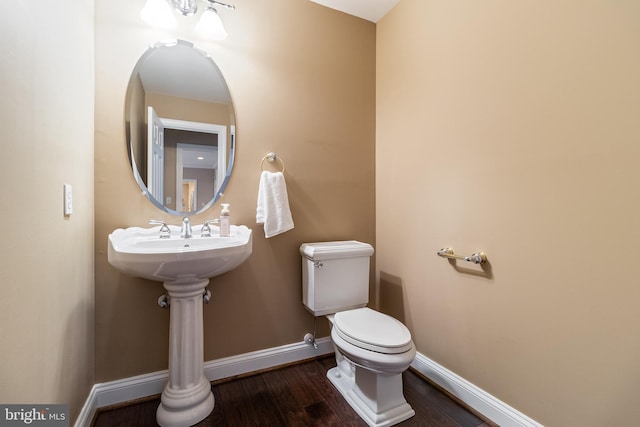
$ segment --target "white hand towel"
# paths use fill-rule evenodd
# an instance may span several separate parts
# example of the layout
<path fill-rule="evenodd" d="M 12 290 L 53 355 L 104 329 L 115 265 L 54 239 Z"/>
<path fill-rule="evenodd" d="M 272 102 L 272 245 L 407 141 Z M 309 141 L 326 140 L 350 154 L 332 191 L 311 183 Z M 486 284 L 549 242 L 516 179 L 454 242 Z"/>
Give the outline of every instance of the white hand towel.
<path fill-rule="evenodd" d="M 258 224 L 264 224 L 265 237 L 269 238 L 295 228 L 290 210 L 285 180 L 282 172 L 275 172 L 263 171 L 261 175 L 258 192 L 256 220 Z"/>

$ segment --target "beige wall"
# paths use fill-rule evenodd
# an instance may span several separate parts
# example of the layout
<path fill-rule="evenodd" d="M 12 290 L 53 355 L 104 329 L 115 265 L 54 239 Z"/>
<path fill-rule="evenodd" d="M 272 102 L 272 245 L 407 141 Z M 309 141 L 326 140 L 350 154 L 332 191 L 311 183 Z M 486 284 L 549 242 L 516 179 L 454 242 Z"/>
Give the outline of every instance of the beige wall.
<path fill-rule="evenodd" d="M 301 264 L 298 248 L 302 242 L 352 238 L 374 243 L 375 25 L 328 9 L 307 1 L 283 0 L 237 4 L 236 11 L 219 10 L 230 36 L 221 43 L 205 42 L 195 36 L 187 19 L 175 33 L 152 30 L 137 18 L 144 1 L 96 1 L 96 194 L 96 376 L 98 382 L 166 369 L 168 346 L 168 311 L 157 308 L 156 299 L 163 292 L 161 284 L 123 276 L 107 264 L 107 235 L 117 227 L 144 226 L 152 218 L 178 223 L 181 218 L 166 216 L 151 205 L 141 194 L 130 172 L 124 137 L 124 99 L 130 74 L 137 60 L 150 43 L 173 36 L 191 41 L 210 54 L 225 76 L 234 101 L 238 143 L 236 164 L 224 201 L 231 204 L 233 222 L 249 225 L 254 231 L 253 255 L 243 266 L 215 280 L 211 287 L 214 299 L 204 308 L 205 361 L 300 341 L 312 327 L 312 318 L 301 304 Z M 268 240 L 254 219 L 261 157 L 273 150 L 286 161 L 286 176 L 295 229 Z M 197 223 L 219 215 L 220 205 L 192 219 Z"/>
<path fill-rule="evenodd" d="M 0 243 L 0 403 L 70 403 L 71 418 L 76 418 L 94 382 L 94 279 L 93 256 L 93 93 L 94 87 L 93 2 L 62 0 L 54 2 L 12 2 L 11 7 L 0 13 L 0 139 L 0 181 L 4 184 L 0 192 L 2 229 Z M 63 216 L 63 187 L 65 183 L 73 186 L 73 214 L 69 217 Z"/>
<path fill-rule="evenodd" d="M 381 278 L 382 305 L 392 312 L 403 315 L 415 338 L 419 351 L 547 426 L 636 426 L 640 413 L 638 404 L 640 347 L 640 282 L 637 269 L 640 256 L 640 55 L 640 3 L 629 1 L 541 1 L 524 3 L 501 0 L 483 2 L 403 0 L 377 26 L 377 78 L 376 191 L 377 269 Z M 483 249 L 491 262 L 484 271 L 461 262 L 458 270 L 434 253 L 446 245 L 463 254 Z"/>

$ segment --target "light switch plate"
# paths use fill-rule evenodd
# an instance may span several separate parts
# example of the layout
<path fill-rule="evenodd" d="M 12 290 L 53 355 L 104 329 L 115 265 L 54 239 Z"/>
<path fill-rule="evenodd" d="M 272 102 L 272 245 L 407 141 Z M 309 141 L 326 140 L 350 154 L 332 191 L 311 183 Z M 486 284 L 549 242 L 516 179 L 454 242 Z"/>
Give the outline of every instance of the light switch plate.
<path fill-rule="evenodd" d="M 64 214 L 68 216 L 72 214 L 73 209 L 72 196 L 72 186 L 68 184 L 64 184 Z"/>

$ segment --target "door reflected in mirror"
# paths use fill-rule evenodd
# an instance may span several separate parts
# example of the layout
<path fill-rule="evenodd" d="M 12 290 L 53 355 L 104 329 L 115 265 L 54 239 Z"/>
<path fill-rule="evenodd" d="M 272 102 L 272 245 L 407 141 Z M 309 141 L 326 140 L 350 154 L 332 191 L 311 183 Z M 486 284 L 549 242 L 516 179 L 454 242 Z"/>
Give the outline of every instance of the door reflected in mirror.
<path fill-rule="evenodd" d="M 126 122 L 128 149 L 135 180 L 151 202 L 164 211 L 181 216 L 202 212 L 216 202 L 221 196 L 228 183 L 233 166 L 236 140 L 235 135 L 235 113 L 227 85 L 218 67 L 207 54 L 195 48 L 190 42 L 179 41 L 172 43 L 155 44 L 142 55 L 133 71 L 127 92 L 126 107 Z"/>

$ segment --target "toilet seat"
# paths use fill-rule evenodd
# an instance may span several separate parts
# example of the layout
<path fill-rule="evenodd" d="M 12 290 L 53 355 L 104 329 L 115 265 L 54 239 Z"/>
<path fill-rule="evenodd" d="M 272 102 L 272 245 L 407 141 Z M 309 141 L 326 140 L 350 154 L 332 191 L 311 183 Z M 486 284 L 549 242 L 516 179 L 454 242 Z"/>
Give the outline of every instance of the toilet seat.
<path fill-rule="evenodd" d="M 347 342 L 357 347 L 384 354 L 394 354 L 405 353 L 413 348 L 410 332 L 403 323 L 392 317 L 365 307 L 336 313 L 334 317 L 333 325 L 336 333 Z"/>

